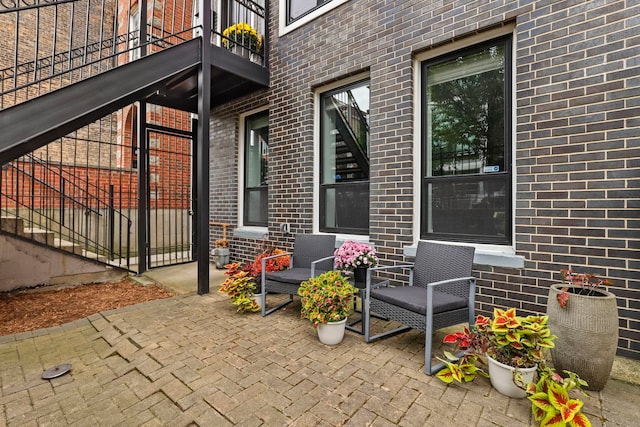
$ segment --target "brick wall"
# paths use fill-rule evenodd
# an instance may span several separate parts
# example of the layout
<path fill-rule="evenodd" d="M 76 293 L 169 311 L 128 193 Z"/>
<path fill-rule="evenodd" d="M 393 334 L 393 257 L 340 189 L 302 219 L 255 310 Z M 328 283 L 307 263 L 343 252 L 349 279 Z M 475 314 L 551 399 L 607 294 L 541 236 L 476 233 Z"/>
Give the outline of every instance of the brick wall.
<path fill-rule="evenodd" d="M 268 94 L 270 113 L 269 239 L 283 246 L 291 245 L 291 237 L 278 232 L 278 223 L 289 222 L 293 233 L 312 231 L 314 124 L 314 88 L 365 71 L 371 78 L 371 169 L 370 236 L 387 263 L 404 259 L 404 247 L 418 240 L 414 232 L 415 175 L 421 166 L 414 162 L 415 139 L 419 139 L 419 130 L 414 124 L 414 55 L 450 44 L 452 49 L 506 25 L 513 25 L 515 78 L 514 111 L 516 127 L 514 133 L 516 182 L 514 243 L 517 254 L 526 258 L 524 269 L 476 265 L 475 272 L 479 278 L 478 309 L 487 313 L 495 306 L 513 306 L 525 312 L 545 312 L 549 284 L 558 281 L 558 271 L 568 265 L 589 270 L 615 281 L 611 289 L 618 297 L 620 324 L 619 354 L 640 359 L 640 189 L 640 47 L 640 6 L 628 1 L 512 1 L 472 1 L 436 2 L 353 0 L 282 37 L 270 34 L 271 88 Z M 237 146 L 234 118 L 265 97 L 261 94 L 213 112 L 212 152 Z M 213 207 L 212 213 L 235 220 L 237 185 L 226 186 L 212 185 L 212 200 L 222 196 L 226 204 Z M 213 176 L 221 163 L 232 184 L 237 177 L 233 153 L 225 151 L 224 162 L 212 155 Z M 278 1 L 271 1 L 271 29 L 277 29 Z"/>
<path fill-rule="evenodd" d="M 238 135 L 240 124 L 240 114 L 265 107 L 266 101 L 264 91 L 259 95 L 240 100 L 232 104 L 223 105 L 214 112 L 211 124 L 210 162 L 212 166 L 210 172 L 210 221 L 230 224 L 227 233 L 232 262 L 244 262 L 254 259 L 264 243 L 263 239 L 237 237 L 233 235 L 240 222 L 238 218 L 238 165 L 241 160 L 239 156 Z M 219 226 L 210 226 L 209 233 L 210 248 L 215 247 L 215 241 L 223 238 L 223 229 Z"/>

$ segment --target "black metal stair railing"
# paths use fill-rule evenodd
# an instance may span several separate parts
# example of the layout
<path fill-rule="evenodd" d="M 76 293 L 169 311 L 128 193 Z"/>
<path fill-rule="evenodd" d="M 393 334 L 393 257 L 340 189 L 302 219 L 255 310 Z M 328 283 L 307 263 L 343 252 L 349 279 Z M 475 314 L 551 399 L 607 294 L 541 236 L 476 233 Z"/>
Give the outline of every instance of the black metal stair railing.
<path fill-rule="evenodd" d="M 131 264 L 131 252 L 130 248 L 132 220 L 121 211 L 116 204 L 113 185 L 107 183 L 106 188 L 102 188 L 90 182 L 89 178 L 74 173 L 75 167 L 61 164 L 51 164 L 30 154 L 3 166 L 2 175 L 2 195 L 0 199 L 0 211 L 3 222 L 2 231 L 108 264 L 128 269 Z"/>

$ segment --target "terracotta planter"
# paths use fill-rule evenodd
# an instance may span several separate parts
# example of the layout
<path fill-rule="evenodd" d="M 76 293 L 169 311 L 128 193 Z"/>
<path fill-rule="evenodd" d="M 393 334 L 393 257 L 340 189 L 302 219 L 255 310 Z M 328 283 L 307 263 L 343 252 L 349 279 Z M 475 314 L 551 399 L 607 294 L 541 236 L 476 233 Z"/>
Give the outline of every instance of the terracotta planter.
<path fill-rule="evenodd" d="M 565 370 L 573 371 L 589 384 L 588 389 L 596 391 L 602 390 L 609 378 L 617 348 L 618 334 L 618 314 L 615 295 L 605 290 L 594 290 L 594 296 L 581 295 L 577 293 L 583 288 L 568 286 L 561 284 L 556 284 L 551 286 L 547 305 L 548 323 L 552 333 L 557 336 L 554 347 L 551 351 L 553 365 L 558 372 Z M 568 288 L 570 296 L 566 308 L 562 308 L 557 300 L 557 296 L 564 287 Z"/>
<path fill-rule="evenodd" d="M 318 336 L 321 343 L 328 345 L 335 345 L 340 343 L 343 339 L 345 331 L 346 323 L 346 318 L 342 320 L 337 322 L 331 322 L 319 324 L 317 328 Z"/>
<path fill-rule="evenodd" d="M 488 372 L 492 386 L 500 393 L 509 397 L 516 398 L 523 398 L 527 396 L 526 391 L 517 386 L 514 381 L 514 374 L 516 369 L 512 367 L 499 362 L 488 356 Z M 534 377 L 538 366 L 536 366 L 529 368 L 518 368 L 525 384 L 533 382 Z"/>

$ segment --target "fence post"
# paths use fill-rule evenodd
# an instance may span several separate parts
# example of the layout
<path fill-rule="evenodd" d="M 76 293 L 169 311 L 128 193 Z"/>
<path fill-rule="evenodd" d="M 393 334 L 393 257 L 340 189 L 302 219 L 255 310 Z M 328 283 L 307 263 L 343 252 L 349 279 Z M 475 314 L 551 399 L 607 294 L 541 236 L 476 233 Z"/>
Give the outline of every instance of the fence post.
<path fill-rule="evenodd" d="M 115 258 L 114 244 L 115 244 L 114 238 L 115 236 L 115 221 L 114 198 L 114 185 L 110 183 L 109 188 L 109 202 L 108 209 L 109 215 L 108 219 L 109 239 L 109 249 L 110 259 L 112 262 Z"/>

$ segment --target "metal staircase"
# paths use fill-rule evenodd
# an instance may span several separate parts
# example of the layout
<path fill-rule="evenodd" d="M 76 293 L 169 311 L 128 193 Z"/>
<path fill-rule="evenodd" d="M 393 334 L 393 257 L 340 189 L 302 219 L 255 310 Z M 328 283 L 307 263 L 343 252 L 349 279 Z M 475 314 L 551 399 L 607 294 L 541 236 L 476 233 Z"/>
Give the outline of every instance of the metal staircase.
<path fill-rule="evenodd" d="M 266 2 L 262 0 L 222 0 L 217 11 L 201 0 L 141 0 L 134 2 L 119 0 L 103 0 L 98 3 L 87 0 L 18 0 L 0 4 L 0 34 L 4 41 L 0 46 L 0 166 L 0 213 L 2 217 L 0 231 L 98 261 L 129 268 L 137 253 L 152 256 L 149 209 L 191 211 L 193 206 L 159 198 L 155 179 L 165 171 L 154 164 L 152 144 L 175 138 L 192 138 L 197 133 L 190 117 L 193 112 L 208 120 L 209 108 L 268 86 L 267 41 L 263 40 L 259 51 L 235 38 L 236 53 L 224 48 L 229 41 L 222 28 L 237 22 L 249 22 L 262 34 L 268 34 Z M 118 201 L 123 191 L 109 192 L 107 188 L 114 183 L 123 187 L 137 187 L 146 192 Z M 207 185 L 198 185 L 198 196 L 203 202 L 197 216 L 207 217 Z M 208 157 L 203 156 L 197 164 L 189 164 L 192 175 L 208 166 Z M 164 115 L 174 118 L 170 128 L 164 122 L 154 123 L 152 118 Z M 210 12 L 211 21 L 199 21 L 193 10 Z M 208 125 L 198 126 L 198 134 L 208 141 Z M 209 144 L 202 144 L 189 151 L 205 153 Z M 182 251 L 182 245 L 170 239 L 172 250 Z M 208 253 L 204 244 L 198 249 L 200 258 Z M 123 176 L 136 179 L 122 184 Z M 68 148 L 62 148 L 68 140 L 75 140 Z M 189 255 L 196 242 L 190 242 Z M 182 228 L 185 220 L 178 219 Z"/>

